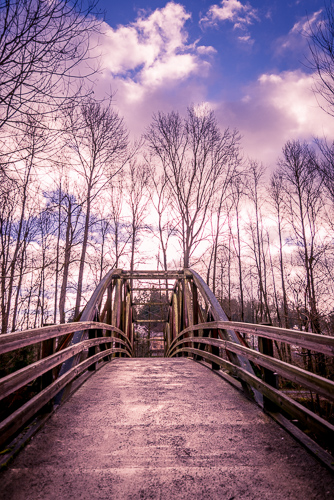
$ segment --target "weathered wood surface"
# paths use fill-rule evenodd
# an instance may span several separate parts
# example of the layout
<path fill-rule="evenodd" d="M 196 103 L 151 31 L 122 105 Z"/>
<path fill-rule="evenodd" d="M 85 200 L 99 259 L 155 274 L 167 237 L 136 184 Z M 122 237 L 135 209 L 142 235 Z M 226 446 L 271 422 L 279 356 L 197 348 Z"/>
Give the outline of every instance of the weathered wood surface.
<path fill-rule="evenodd" d="M 107 364 L 84 384 L 51 418 L 44 427 L 1 475 L 0 498 L 8 500 L 79 498 L 83 500 L 114 499 L 228 499 L 322 500 L 331 499 L 334 489 L 334 477 L 282 429 L 259 409 L 228 384 L 204 367 L 188 359 L 135 359 L 129 360 L 118 358 Z"/>
<path fill-rule="evenodd" d="M 186 348 L 180 348 L 179 351 L 186 353 L 198 355 L 202 358 L 210 362 L 216 363 L 228 371 L 234 376 L 255 388 L 262 394 L 272 401 L 279 408 L 300 421 L 305 423 L 308 428 L 316 433 L 326 435 L 333 443 L 334 437 L 334 426 L 305 407 L 298 403 L 288 396 L 264 382 L 259 378 L 240 367 L 230 362 L 210 353 L 197 349 L 188 347 Z"/>
<path fill-rule="evenodd" d="M 189 326 L 179 333 L 178 338 L 174 339 L 174 343 L 185 334 L 193 331 L 197 331 L 201 329 L 209 329 L 216 328 L 224 330 L 227 329 L 234 329 L 242 333 L 246 333 L 282 342 L 287 342 L 301 347 L 319 352 L 328 355 L 334 355 L 334 337 L 295 330 L 286 329 L 275 327 L 228 321 L 215 321 L 213 322 L 207 322 L 200 325 Z"/>
<path fill-rule="evenodd" d="M 38 328 L 29 330 L 0 335 L 0 354 L 8 352 L 34 344 L 45 340 L 62 336 L 67 334 L 85 330 L 96 329 L 111 331 L 119 334 L 127 341 L 130 348 L 131 346 L 129 341 L 123 331 L 113 326 L 104 323 L 89 321 L 83 321 L 81 322 L 64 324 Z"/>
<path fill-rule="evenodd" d="M 42 408 L 65 387 L 79 375 L 88 369 L 89 366 L 103 358 L 107 355 L 114 353 L 124 353 L 128 355 L 122 348 L 111 348 L 96 354 L 93 356 L 78 364 L 56 379 L 54 382 L 44 389 L 14 412 L 0 423 L 0 445 L 3 445 L 17 431 Z"/>
<path fill-rule="evenodd" d="M 201 343 L 222 348 L 230 352 L 232 352 L 246 356 L 249 360 L 253 361 L 262 366 L 277 372 L 280 375 L 287 378 L 292 381 L 305 386 L 317 393 L 322 395 L 327 398 L 334 401 L 334 382 L 303 369 L 266 355 L 249 348 L 223 340 L 210 338 L 188 337 L 176 343 L 170 354 L 173 355 L 177 353 L 178 346 L 190 342 L 197 342 L 200 340 Z"/>

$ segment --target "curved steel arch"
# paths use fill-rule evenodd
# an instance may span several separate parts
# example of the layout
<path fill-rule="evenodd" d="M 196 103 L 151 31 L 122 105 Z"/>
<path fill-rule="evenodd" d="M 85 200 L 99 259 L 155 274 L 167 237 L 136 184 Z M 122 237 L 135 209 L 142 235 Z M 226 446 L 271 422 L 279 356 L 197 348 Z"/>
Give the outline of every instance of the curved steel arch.
<path fill-rule="evenodd" d="M 167 346 L 166 353 L 168 357 L 171 353 L 171 348 L 181 336 L 191 334 L 182 333 L 183 330 L 190 326 L 190 323 L 194 324 L 215 321 L 228 321 L 227 316 L 212 291 L 197 272 L 192 269 L 185 269 L 184 272 L 185 279 L 183 285 L 182 297 L 178 296 L 178 300 L 174 300 L 174 311 L 177 303 L 182 303 L 182 311 L 178 311 L 177 316 L 182 317 L 178 330 Z M 234 364 L 241 367 L 254 376 L 253 369 L 248 359 L 241 355 L 229 351 L 228 356 Z M 241 344 L 236 332 L 232 329 L 214 329 L 216 338 L 220 338 L 237 344 Z M 198 291 L 204 299 L 207 308 L 206 312 L 207 318 L 194 319 L 196 307 L 200 306 L 196 304 Z M 248 393 L 252 392 L 257 403 L 262 406 L 263 404 L 263 395 L 255 388 L 248 385 L 244 383 L 244 388 Z M 171 304 L 171 311 L 170 324 L 167 330 L 175 330 L 172 325 L 176 322 L 173 316 L 173 298 Z M 193 282 L 192 298 L 189 297 L 190 293 L 189 284 Z M 192 314 L 189 313 L 192 306 Z M 168 335 L 166 335 L 167 341 L 168 344 Z"/>
<path fill-rule="evenodd" d="M 130 342 L 131 348 L 133 350 L 133 344 L 131 306 L 131 295 L 129 286 L 127 280 L 122 279 L 123 270 L 119 269 L 111 269 L 100 282 L 92 294 L 89 300 L 80 315 L 80 322 L 88 321 L 103 322 L 122 330 Z M 88 337 L 91 338 L 91 334 L 84 330 L 80 330 L 69 336 L 62 345 L 62 348 L 80 343 Z M 58 376 L 62 376 L 80 362 L 81 353 L 67 360 L 62 365 Z M 60 403 L 71 391 L 70 385 L 56 396 L 56 403 Z M 107 296 L 108 294 L 103 310 L 101 315 L 100 310 L 104 296 L 107 291 Z M 112 303 L 112 287 L 116 279 L 116 283 L 114 297 L 114 303 Z M 123 295 L 126 289 L 126 296 L 124 301 L 122 301 L 122 293 Z M 125 316 L 125 324 L 122 325 L 121 318 Z M 122 308 L 126 309 L 125 314 Z"/>

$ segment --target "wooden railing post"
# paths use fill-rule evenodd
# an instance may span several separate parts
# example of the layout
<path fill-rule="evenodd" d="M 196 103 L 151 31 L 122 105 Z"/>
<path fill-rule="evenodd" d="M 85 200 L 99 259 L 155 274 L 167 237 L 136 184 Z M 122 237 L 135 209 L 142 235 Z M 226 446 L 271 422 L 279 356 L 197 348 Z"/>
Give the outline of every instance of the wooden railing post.
<path fill-rule="evenodd" d="M 97 352 L 97 346 L 90 346 L 88 350 L 88 357 L 94 356 Z M 93 329 L 95 330 L 89 330 L 89 339 L 95 339 L 97 336 L 97 330 Z M 89 372 L 90 371 L 95 371 L 97 367 L 97 363 L 96 362 L 92 364 L 88 367 Z"/>
<path fill-rule="evenodd" d="M 112 310 L 111 323 L 112 325 L 118 327 L 116 328 L 120 328 L 121 319 L 121 315 L 122 293 L 122 279 L 118 278 L 114 281 L 116 281 L 115 286 L 116 287 Z M 115 348 L 119 348 L 120 346 L 121 345 L 117 342 L 115 342 Z M 114 356 L 116 357 L 120 357 L 122 353 L 115 353 Z M 116 333 L 115 337 L 117 338 L 118 336 Z"/>
<path fill-rule="evenodd" d="M 273 340 L 263 337 L 258 337 L 258 344 L 259 352 L 268 356 L 274 357 L 273 346 Z M 273 387 L 277 389 L 277 374 L 267 368 L 262 368 L 262 377 L 264 382 Z M 263 399 L 263 406 L 265 410 L 270 411 L 276 411 L 277 409 L 276 405 L 270 400 L 264 396 Z"/>
<path fill-rule="evenodd" d="M 211 347 L 212 351 L 211 350 L 212 354 L 218 356 L 219 358 L 219 347 L 217 346 L 213 346 Z M 211 337 L 215 339 L 218 339 L 218 329 L 212 329 L 211 332 Z M 218 370 L 220 369 L 220 365 L 214 362 L 211 363 L 212 370 Z"/>
<path fill-rule="evenodd" d="M 48 357 L 55 352 L 55 339 L 53 338 L 51 339 L 47 339 L 42 342 L 42 347 L 41 358 L 43 359 Z M 41 377 L 41 390 L 45 389 L 48 386 L 54 381 L 54 375 L 53 368 L 45 373 Z M 47 404 L 43 407 L 42 412 L 51 412 L 53 409 L 54 402 L 52 398 Z"/>
<path fill-rule="evenodd" d="M 194 325 L 198 324 L 199 309 L 198 298 L 197 287 L 193 280 L 192 281 L 192 291 L 193 311 L 193 323 Z M 198 355 L 194 354 L 193 354 L 193 358 L 195 361 L 199 359 Z M 197 348 L 198 348 L 199 344 L 193 342 L 192 347 Z M 197 331 L 193 332 L 193 336 L 198 336 L 200 332 Z"/>

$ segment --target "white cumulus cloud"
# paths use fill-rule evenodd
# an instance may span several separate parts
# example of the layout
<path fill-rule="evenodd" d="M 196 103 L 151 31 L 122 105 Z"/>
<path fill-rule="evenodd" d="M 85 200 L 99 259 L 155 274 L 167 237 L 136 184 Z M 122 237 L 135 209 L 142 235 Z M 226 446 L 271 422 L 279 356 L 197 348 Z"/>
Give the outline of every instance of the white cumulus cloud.
<path fill-rule="evenodd" d="M 248 91 L 240 101 L 221 103 L 216 109 L 222 127 L 228 125 L 238 127 L 243 137 L 243 143 L 246 155 L 259 159 L 269 166 L 274 166 L 282 148 L 286 141 L 296 139 L 311 141 L 316 137 L 326 137 L 333 141 L 333 118 L 326 114 L 319 105 L 321 98 L 313 93 L 315 75 L 308 74 L 298 70 L 263 74 L 245 90 Z"/>
<path fill-rule="evenodd" d="M 248 25 L 253 24 L 254 20 L 258 20 L 257 10 L 248 3 L 244 4 L 237 0 L 222 0 L 220 5 L 212 5 L 205 16 L 200 21 L 202 25 L 217 25 L 218 22 L 229 21 L 233 23 L 234 27 L 244 29 Z"/>
<path fill-rule="evenodd" d="M 195 74 L 205 75 L 209 64 L 202 58 L 215 50 L 211 47 L 205 47 L 197 48 L 193 45 L 187 45 L 188 34 L 184 24 L 192 17 L 181 4 L 170 2 L 164 7 L 149 14 L 141 13 L 134 23 L 124 26 L 119 26 L 115 29 L 107 26 L 101 42 L 102 64 L 112 77 L 124 82 L 126 86 L 134 92 L 130 92 L 131 96 L 141 98 L 146 89 L 151 89 L 158 86 L 169 85 L 173 82 L 177 82 Z"/>

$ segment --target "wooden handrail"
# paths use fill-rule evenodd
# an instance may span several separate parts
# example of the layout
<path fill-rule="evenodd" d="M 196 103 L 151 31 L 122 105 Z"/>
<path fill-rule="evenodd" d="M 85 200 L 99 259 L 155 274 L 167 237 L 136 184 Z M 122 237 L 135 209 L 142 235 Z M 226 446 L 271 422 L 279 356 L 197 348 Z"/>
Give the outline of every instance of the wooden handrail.
<path fill-rule="evenodd" d="M 66 360 L 90 347 L 112 342 L 114 341 L 127 347 L 126 342 L 115 337 L 107 336 L 109 337 L 102 337 L 86 340 L 65 349 L 52 355 L 37 361 L 0 379 L 0 400 L 1 400 L 30 382 Z M 127 348 L 126 351 L 130 354 Z"/>
<path fill-rule="evenodd" d="M 219 347 L 232 352 L 246 356 L 250 360 L 255 362 L 261 366 L 267 368 L 292 381 L 302 385 L 333 401 L 334 401 L 334 382 L 298 367 L 291 365 L 290 364 L 258 352 L 254 350 L 234 343 L 229 341 L 204 337 L 187 337 L 186 339 L 182 339 L 177 342 L 173 349 L 180 345 L 185 343 L 194 342 Z M 172 351 L 171 356 L 173 356 L 177 353 Z"/>
<path fill-rule="evenodd" d="M 185 334 L 193 331 L 204 330 L 210 330 L 215 328 L 224 330 L 225 329 L 233 329 L 242 333 L 246 333 L 296 345 L 303 348 L 320 352 L 326 355 L 334 355 L 334 337 L 318 334 L 269 326 L 229 321 L 214 321 L 190 326 L 181 331 L 171 344 L 170 349 L 175 345 L 175 342 Z"/>
<path fill-rule="evenodd" d="M 276 404 L 281 410 L 285 411 L 301 422 L 306 422 L 309 428 L 313 431 L 324 435 L 333 441 L 334 435 L 334 426 L 322 418 L 306 408 L 285 394 L 269 385 L 257 377 L 246 370 L 230 362 L 212 354 L 195 348 L 185 347 L 178 350 L 182 353 L 199 355 L 208 361 L 216 363 L 231 373 L 232 375 L 256 388 L 260 392 Z"/>
<path fill-rule="evenodd" d="M 62 336 L 70 333 L 74 333 L 80 331 L 96 329 L 114 332 L 120 335 L 127 341 L 130 348 L 131 348 L 129 340 L 123 331 L 114 326 L 103 323 L 90 321 L 79 322 L 57 325 L 55 325 L 6 334 L 0 335 L 0 354 L 2 354 L 21 348 L 29 346 L 42 341 Z"/>

